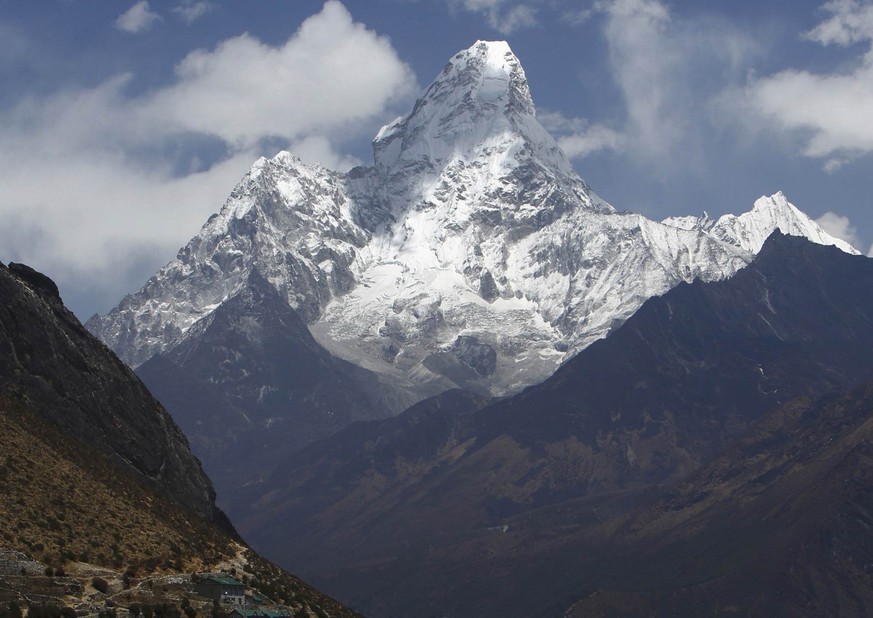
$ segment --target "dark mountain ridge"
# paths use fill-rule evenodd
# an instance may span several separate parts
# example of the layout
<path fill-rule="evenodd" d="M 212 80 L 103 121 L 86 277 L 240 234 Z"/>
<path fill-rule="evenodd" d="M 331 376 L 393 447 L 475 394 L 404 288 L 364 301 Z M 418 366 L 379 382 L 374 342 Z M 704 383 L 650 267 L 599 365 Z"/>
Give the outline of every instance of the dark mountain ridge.
<path fill-rule="evenodd" d="M 0 395 L 25 403 L 28 408 L 69 434 L 108 455 L 120 464 L 132 468 L 157 490 L 203 517 L 232 528 L 214 503 L 215 493 L 211 483 L 189 448 L 188 441 L 164 409 L 153 399 L 139 379 L 101 342 L 87 331 L 63 304 L 56 285 L 47 277 L 24 265 L 12 264 L 8 267 L 0 265 L 0 375 Z"/>
<path fill-rule="evenodd" d="M 270 471 L 277 457 L 339 430 L 354 421 L 380 418 L 383 400 L 392 396 L 391 389 L 381 388 L 378 376 L 331 355 L 312 338 L 304 321 L 256 271 L 252 273 L 244 289 L 191 329 L 176 346 L 141 365 L 136 372 L 154 394 L 174 414 L 174 418 L 192 441 L 192 446 L 217 485 L 220 496 L 228 496 Z"/>
<path fill-rule="evenodd" d="M 273 477 L 232 506 L 238 526 L 277 561 L 302 571 L 337 596 L 375 616 L 439 611 L 460 615 L 505 612 L 509 615 L 534 615 L 549 596 L 557 603 L 583 584 L 562 574 L 580 566 L 579 551 L 593 555 L 605 550 L 602 539 L 627 512 L 648 500 L 657 487 L 681 480 L 712 459 L 772 409 L 797 396 L 815 397 L 852 388 L 873 375 L 873 260 L 774 233 L 754 263 L 726 282 L 686 284 L 649 301 L 608 339 L 593 344 L 543 383 L 478 411 L 453 413 L 433 404 L 369 428 L 353 427 L 308 448 L 278 466 Z M 402 444 L 426 445 L 417 453 L 397 447 Z M 543 587 L 532 595 L 523 582 L 536 582 Z M 575 534 L 575 558 L 565 536 Z"/>
<path fill-rule="evenodd" d="M 359 615 L 263 559 L 243 543 L 222 512 L 215 506 L 212 486 L 179 429 L 138 379 L 108 348 L 87 332 L 62 303 L 57 287 L 48 277 L 20 264 L 0 265 L 0 433 L 3 443 L 0 461 L 0 614 L 20 616 L 19 607 L 30 607 L 30 615 L 72 615 L 138 615 L 141 607 L 144 615 L 218 615 L 212 603 L 194 591 L 193 578 L 204 571 L 236 574 L 272 608 L 278 604 L 296 616 L 355 616 Z"/>

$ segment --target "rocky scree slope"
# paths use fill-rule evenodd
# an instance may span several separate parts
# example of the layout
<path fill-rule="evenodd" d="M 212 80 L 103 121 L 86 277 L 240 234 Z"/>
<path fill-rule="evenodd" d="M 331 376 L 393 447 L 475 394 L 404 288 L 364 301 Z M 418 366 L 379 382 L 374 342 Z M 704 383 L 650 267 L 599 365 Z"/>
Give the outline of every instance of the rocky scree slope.
<path fill-rule="evenodd" d="M 87 326 L 133 367 L 176 345 L 182 335 L 249 284 L 251 272 L 258 272 L 307 323 L 314 337 L 332 354 L 377 373 L 411 396 L 388 411 L 396 413 L 416 400 L 457 386 L 492 396 L 510 394 L 549 376 L 561 363 L 623 322 L 648 298 L 659 295 L 683 281 L 725 279 L 750 262 L 765 237 L 776 228 L 854 251 L 823 231 L 779 194 L 758 201 L 749 214 L 712 221 L 684 218 L 657 223 L 638 215 L 617 212 L 591 191 L 538 120 L 522 65 L 504 42 L 480 42 L 454 56 L 408 114 L 385 126 L 374 139 L 374 165 L 341 174 L 304 164 L 287 153 L 257 161 L 220 210 L 170 263 L 108 314 L 91 318 Z"/>

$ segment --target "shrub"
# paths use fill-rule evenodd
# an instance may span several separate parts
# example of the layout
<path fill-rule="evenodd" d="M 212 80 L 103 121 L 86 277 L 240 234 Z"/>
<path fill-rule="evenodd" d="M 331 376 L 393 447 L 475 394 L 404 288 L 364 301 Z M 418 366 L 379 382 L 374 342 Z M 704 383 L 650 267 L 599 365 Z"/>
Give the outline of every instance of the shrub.
<path fill-rule="evenodd" d="M 0 618 L 22 618 L 23 613 L 21 607 L 14 601 L 10 601 L 7 605 L 0 607 Z"/>
<path fill-rule="evenodd" d="M 56 605 L 50 604 L 48 605 L 30 605 L 28 609 L 28 618 L 61 618 L 61 610 Z"/>
<path fill-rule="evenodd" d="M 108 581 L 100 577 L 94 577 L 91 582 L 92 586 L 98 591 L 106 595 L 109 589 L 109 585 Z"/>
<path fill-rule="evenodd" d="M 177 606 L 170 603 L 163 603 L 155 606 L 154 611 L 155 618 L 180 618 L 181 614 Z"/>

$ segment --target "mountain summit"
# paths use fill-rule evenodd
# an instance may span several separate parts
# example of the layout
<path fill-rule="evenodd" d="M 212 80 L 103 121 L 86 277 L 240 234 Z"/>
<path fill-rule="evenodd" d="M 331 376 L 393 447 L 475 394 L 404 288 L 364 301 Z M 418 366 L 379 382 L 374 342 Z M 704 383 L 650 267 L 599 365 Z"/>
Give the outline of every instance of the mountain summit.
<path fill-rule="evenodd" d="M 725 279 L 750 262 L 765 237 L 777 227 L 821 243 L 840 244 L 779 195 L 760 200 L 749 214 L 715 221 L 686 218 L 655 222 L 637 214 L 619 213 L 598 197 L 576 173 L 556 143 L 538 121 L 523 68 L 506 43 L 480 41 L 453 57 L 409 113 L 385 126 L 374 139 L 374 165 L 341 174 L 306 165 L 286 152 L 256 162 L 219 211 L 167 266 L 105 316 L 95 316 L 87 325 L 129 363 L 137 367 L 157 353 L 171 350 L 191 328 L 244 290 L 256 272 L 305 320 L 317 342 L 334 355 L 377 374 L 385 383 L 411 395 L 395 400 L 395 413 L 406 403 L 455 387 L 503 396 L 548 377 L 564 361 L 626 320 L 647 298 L 664 293 L 682 281 Z"/>
<path fill-rule="evenodd" d="M 374 140 L 374 156 L 376 168 L 382 179 L 402 190 L 393 196 L 400 206 L 433 200 L 445 203 L 448 197 L 445 190 L 453 185 L 452 180 L 468 179 L 477 181 L 464 184 L 471 192 L 463 201 L 471 205 L 478 198 L 487 198 L 494 182 L 499 182 L 501 173 L 512 171 L 528 174 L 527 183 L 534 179 L 557 185 L 572 196 L 568 201 L 589 203 L 589 188 L 583 184 L 555 141 L 536 119 L 536 113 L 523 68 L 506 43 L 480 41 L 454 57 L 416 103 L 412 112 L 384 127 Z M 611 211 L 610 207 L 597 200 L 596 210 Z"/>

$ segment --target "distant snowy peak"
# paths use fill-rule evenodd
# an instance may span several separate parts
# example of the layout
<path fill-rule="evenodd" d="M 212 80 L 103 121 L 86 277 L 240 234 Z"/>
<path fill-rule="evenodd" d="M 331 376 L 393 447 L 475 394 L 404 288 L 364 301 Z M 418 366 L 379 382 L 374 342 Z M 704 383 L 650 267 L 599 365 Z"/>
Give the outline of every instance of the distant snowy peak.
<path fill-rule="evenodd" d="M 738 216 L 725 215 L 717 221 L 710 233 L 717 238 L 737 245 L 753 253 L 757 253 L 769 235 L 777 228 L 785 234 L 805 237 L 818 244 L 833 245 L 850 254 L 859 254 L 850 244 L 827 233 L 813 220 L 790 203 L 781 191 L 772 196 L 759 198 L 751 211 Z"/>
<path fill-rule="evenodd" d="M 722 241 L 740 248 L 753 254 L 757 254 L 768 237 L 777 229 L 785 234 L 804 237 L 818 244 L 835 246 L 847 253 L 857 255 L 858 251 L 848 243 L 827 233 L 812 219 L 789 202 L 781 191 L 769 197 L 763 196 L 756 201 L 752 210 L 740 215 L 727 214 L 714 221 L 706 214 L 702 217 L 673 217 L 663 220 L 664 224 L 687 230 L 698 230 Z"/>

